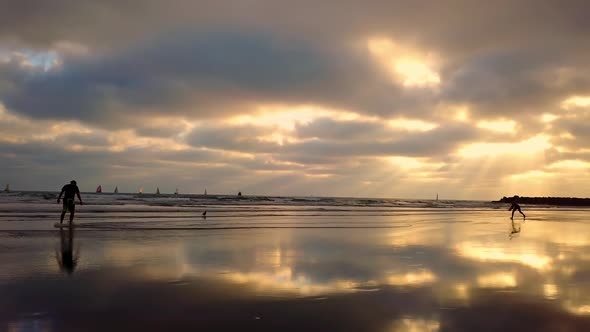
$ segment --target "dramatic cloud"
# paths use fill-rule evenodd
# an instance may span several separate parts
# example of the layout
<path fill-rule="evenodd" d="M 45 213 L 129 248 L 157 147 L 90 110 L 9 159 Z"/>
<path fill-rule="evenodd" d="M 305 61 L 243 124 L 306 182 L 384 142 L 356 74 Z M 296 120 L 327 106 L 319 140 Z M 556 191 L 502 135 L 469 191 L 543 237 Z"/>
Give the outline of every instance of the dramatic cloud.
<path fill-rule="evenodd" d="M 0 180 L 21 189 L 53 189 L 74 176 L 89 190 L 98 183 L 125 186 L 132 192 L 139 186 L 182 186 L 188 191 L 201 192 L 204 186 L 221 193 L 241 190 L 262 194 L 332 195 L 429 197 L 445 188 L 447 197 L 488 199 L 515 193 L 552 195 L 578 193 L 559 173 L 582 184 L 590 181 L 587 174 L 590 85 L 590 24 L 585 15 L 590 8 L 584 0 L 561 3 L 528 0 L 487 3 L 479 1 L 368 1 L 289 2 L 254 0 L 236 2 L 170 1 L 50 1 L 27 0 L 3 4 L 0 19 Z"/>

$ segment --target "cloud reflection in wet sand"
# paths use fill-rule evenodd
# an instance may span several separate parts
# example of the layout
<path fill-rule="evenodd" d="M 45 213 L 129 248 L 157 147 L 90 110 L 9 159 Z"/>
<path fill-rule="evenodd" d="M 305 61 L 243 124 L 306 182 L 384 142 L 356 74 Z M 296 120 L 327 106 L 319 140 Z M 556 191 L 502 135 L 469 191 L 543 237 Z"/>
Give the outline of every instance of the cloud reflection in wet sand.
<path fill-rule="evenodd" d="M 81 245 L 80 266 L 72 277 L 43 271 L 43 277 L 36 276 L 37 270 L 46 268 L 35 259 L 28 267 L 25 259 L 18 278 L 1 279 L 0 322 L 16 331 L 32 313 L 47 312 L 40 321 L 50 320 L 53 330 L 68 330 L 72 326 L 63 321 L 70 310 L 79 315 L 76 324 L 87 324 L 98 313 L 118 316 L 121 321 L 137 320 L 138 325 L 152 331 L 167 319 L 177 328 L 231 328 L 243 323 L 247 327 L 256 327 L 249 321 L 259 317 L 261 330 L 295 330 L 312 327 L 336 330 L 405 331 L 468 331 L 476 324 L 489 326 L 477 330 L 490 331 L 495 329 L 548 331 L 554 327 L 570 331 L 590 329 L 590 288 L 586 277 L 590 272 L 585 266 L 590 250 L 580 232 L 589 230 L 590 225 L 575 223 L 569 226 L 540 220 L 524 223 L 519 238 L 509 238 L 510 228 L 507 220 L 498 218 L 496 212 L 481 213 L 477 223 L 469 222 L 471 217 L 459 212 L 447 215 L 445 223 L 423 221 L 408 229 L 397 229 L 389 233 L 378 229 L 342 229 L 320 230 L 294 229 L 194 232 L 127 232 L 123 239 L 120 234 L 104 232 L 79 232 L 76 242 Z M 54 248 L 31 237 L 10 241 L 12 248 L 27 243 L 30 255 L 44 256 Z M 538 211 L 539 219 L 555 219 L 555 213 Z M 0 255 L 1 262 L 13 262 L 6 253 Z M 326 317 L 338 317 L 338 322 L 328 321 Z M 566 239 L 575 239 L 569 246 Z"/>

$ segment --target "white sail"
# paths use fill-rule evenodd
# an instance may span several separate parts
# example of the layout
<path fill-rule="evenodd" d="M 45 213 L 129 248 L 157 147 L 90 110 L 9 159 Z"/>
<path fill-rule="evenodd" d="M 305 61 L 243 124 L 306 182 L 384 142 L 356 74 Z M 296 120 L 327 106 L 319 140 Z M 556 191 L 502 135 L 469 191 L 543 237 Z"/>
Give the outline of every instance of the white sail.
<path fill-rule="evenodd" d="M 114 188 L 114 193 L 118 193 L 119 191 L 118 190 L 118 186 L 116 186 L 115 190 Z"/>
<path fill-rule="evenodd" d="M 144 187 L 140 187 L 138 190 L 138 194 L 142 194 L 144 189 L 142 188 Z"/>

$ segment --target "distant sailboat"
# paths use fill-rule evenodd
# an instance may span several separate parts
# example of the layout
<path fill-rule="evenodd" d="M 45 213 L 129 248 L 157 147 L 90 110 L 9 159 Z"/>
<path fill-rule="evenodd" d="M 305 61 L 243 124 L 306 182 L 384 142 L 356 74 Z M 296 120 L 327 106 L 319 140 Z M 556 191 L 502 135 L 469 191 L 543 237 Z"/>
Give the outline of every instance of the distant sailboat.
<path fill-rule="evenodd" d="M 10 191 L 10 189 L 9 184 L 6 184 L 6 186 L 4 190 L 4 192 L 9 193 Z"/>
<path fill-rule="evenodd" d="M 140 187 L 138 190 L 138 194 L 142 194 L 144 189 L 142 188 L 144 187 Z"/>
<path fill-rule="evenodd" d="M 159 195 L 160 195 L 160 191 L 158 186 L 157 189 L 156 194 Z"/>
<path fill-rule="evenodd" d="M 436 195 L 436 201 L 438 201 L 438 192 Z"/>
<path fill-rule="evenodd" d="M 174 193 L 174 195 L 178 195 L 179 193 L 179 191 L 177 187 Z"/>
<path fill-rule="evenodd" d="M 102 193 L 102 189 L 101 185 L 99 185 L 96 190 L 96 193 Z"/>
<path fill-rule="evenodd" d="M 207 191 L 205 187 L 204 195 L 207 195 Z"/>
<path fill-rule="evenodd" d="M 115 194 L 119 192 L 118 190 L 118 186 L 116 186 L 116 189 L 115 187 L 114 192 Z"/>

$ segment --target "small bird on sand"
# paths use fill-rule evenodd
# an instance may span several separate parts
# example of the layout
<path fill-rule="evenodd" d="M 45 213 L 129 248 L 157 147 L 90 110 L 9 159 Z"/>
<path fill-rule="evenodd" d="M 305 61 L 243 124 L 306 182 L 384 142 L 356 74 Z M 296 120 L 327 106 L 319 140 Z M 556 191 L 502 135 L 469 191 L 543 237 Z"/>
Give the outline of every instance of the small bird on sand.
<path fill-rule="evenodd" d="M 202 214 L 202 215 L 205 219 L 207 212 L 208 211 L 204 211 Z"/>

